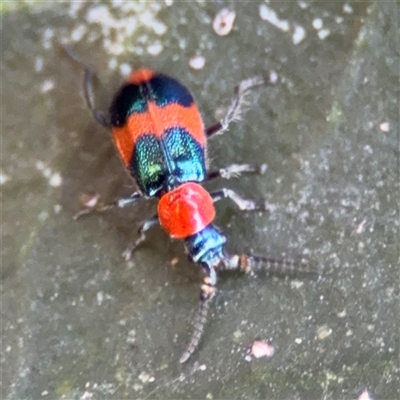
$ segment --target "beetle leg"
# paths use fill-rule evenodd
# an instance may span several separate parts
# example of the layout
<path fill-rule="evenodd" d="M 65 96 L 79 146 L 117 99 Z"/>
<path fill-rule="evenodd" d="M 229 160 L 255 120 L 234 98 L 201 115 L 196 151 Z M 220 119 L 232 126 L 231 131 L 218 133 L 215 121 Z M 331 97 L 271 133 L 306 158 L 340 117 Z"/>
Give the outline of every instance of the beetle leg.
<path fill-rule="evenodd" d="M 129 260 L 131 257 L 132 253 L 140 244 L 146 240 L 146 232 L 151 228 L 159 223 L 158 215 L 156 213 L 154 216 L 149 219 L 142 222 L 138 230 L 139 237 L 123 252 L 123 256 L 125 260 Z"/>
<path fill-rule="evenodd" d="M 258 165 L 242 164 L 233 164 L 225 168 L 208 172 L 207 175 L 206 180 L 211 180 L 220 177 L 224 179 L 229 179 L 239 177 L 243 173 L 257 173 L 263 175 L 267 169 L 267 165 L 265 164 Z"/>
<path fill-rule="evenodd" d="M 207 138 L 215 134 L 220 134 L 227 130 L 229 125 L 232 121 L 240 119 L 241 114 L 243 110 L 243 107 L 246 103 L 246 96 L 252 88 L 266 84 L 272 84 L 277 83 L 278 77 L 277 72 L 271 71 L 268 76 L 261 76 L 261 75 L 246 79 L 242 81 L 236 86 L 235 90 L 235 94 L 227 111 L 225 116 L 220 121 L 206 129 Z"/>
<path fill-rule="evenodd" d="M 89 214 L 93 212 L 104 212 L 109 210 L 114 207 L 123 208 L 127 206 L 131 206 L 144 197 L 140 192 L 134 192 L 131 196 L 117 199 L 110 203 L 105 204 L 99 200 L 99 195 L 90 196 L 85 194 L 81 197 L 85 207 L 76 213 L 73 217 L 75 220 L 85 215 Z"/>
<path fill-rule="evenodd" d="M 237 193 L 230 189 L 222 188 L 222 189 L 209 193 L 215 202 L 227 198 L 231 199 L 239 208 L 240 210 L 244 210 L 267 211 L 268 209 L 266 204 L 257 205 L 253 200 L 244 199 L 240 197 Z"/>

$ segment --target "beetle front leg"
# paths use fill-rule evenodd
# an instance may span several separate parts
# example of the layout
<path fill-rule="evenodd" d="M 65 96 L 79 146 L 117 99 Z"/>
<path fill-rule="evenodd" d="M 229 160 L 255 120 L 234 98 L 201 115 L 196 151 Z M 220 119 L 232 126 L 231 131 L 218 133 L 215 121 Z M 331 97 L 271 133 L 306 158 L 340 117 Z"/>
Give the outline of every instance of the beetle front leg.
<path fill-rule="evenodd" d="M 159 224 L 159 219 L 157 214 L 154 215 L 154 216 L 147 220 L 141 223 L 141 224 L 138 231 L 139 235 L 139 237 L 123 252 L 123 256 L 127 261 L 130 259 L 133 252 L 140 244 L 146 240 L 146 233 L 149 229 L 158 224 Z"/>
<path fill-rule="evenodd" d="M 270 71 L 269 76 L 263 76 L 261 75 L 246 79 L 242 81 L 236 86 L 235 91 L 235 95 L 231 102 L 230 106 L 229 106 L 225 116 L 220 121 L 206 129 L 206 134 L 208 138 L 215 134 L 220 134 L 227 130 L 231 122 L 239 119 L 243 111 L 243 107 L 246 103 L 246 96 L 252 88 L 266 84 L 275 84 L 278 80 L 278 74 L 274 71 Z"/>
<path fill-rule="evenodd" d="M 214 202 L 227 198 L 231 199 L 239 208 L 240 210 L 247 211 L 267 211 L 268 209 L 265 203 L 260 204 L 256 204 L 254 200 L 244 199 L 238 195 L 235 191 L 225 188 L 221 189 L 210 193 L 210 194 Z"/>
<path fill-rule="evenodd" d="M 95 212 L 105 212 L 115 207 L 122 208 L 133 205 L 138 201 L 145 197 L 139 192 L 135 192 L 130 196 L 117 199 L 112 202 L 108 203 L 103 203 L 100 199 L 100 195 L 96 194 L 93 195 L 83 194 L 81 200 L 84 206 L 81 210 L 76 213 L 73 217 L 75 220 L 85 215 Z"/>
<path fill-rule="evenodd" d="M 229 179 L 239 177 L 243 173 L 256 173 L 262 175 L 266 172 L 267 168 L 267 164 L 256 165 L 244 164 L 233 164 L 225 168 L 222 168 L 218 170 L 209 171 L 207 174 L 206 181 L 211 180 L 217 178 Z"/>

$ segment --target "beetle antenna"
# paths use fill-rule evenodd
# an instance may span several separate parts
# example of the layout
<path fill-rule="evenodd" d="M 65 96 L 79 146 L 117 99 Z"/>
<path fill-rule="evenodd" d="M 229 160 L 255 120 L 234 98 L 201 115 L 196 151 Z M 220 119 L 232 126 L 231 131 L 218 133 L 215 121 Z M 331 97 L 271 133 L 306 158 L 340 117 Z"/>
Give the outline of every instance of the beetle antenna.
<path fill-rule="evenodd" d="M 181 363 L 185 363 L 190 357 L 196 349 L 199 343 L 204 331 L 205 324 L 207 320 L 211 298 L 204 301 L 200 299 L 197 316 L 194 326 L 194 331 L 192 337 L 186 350 L 181 357 L 179 361 Z"/>
<path fill-rule="evenodd" d="M 186 350 L 183 354 L 180 359 L 180 363 L 185 363 L 190 357 L 197 348 L 204 331 L 204 329 L 207 319 L 210 305 L 211 301 L 214 296 L 216 292 L 216 275 L 215 271 L 213 267 L 205 268 L 207 274 L 204 278 L 204 282 L 201 286 L 200 294 L 200 298 L 197 315 L 194 325 L 194 331 L 188 346 Z"/>
<path fill-rule="evenodd" d="M 314 269 L 305 261 L 296 262 L 292 260 L 283 260 L 258 256 L 254 256 L 242 254 L 243 255 L 225 255 L 220 266 L 221 270 L 240 270 L 246 273 L 250 273 L 260 271 L 264 271 L 273 274 L 286 274 L 307 273 L 314 274 L 319 272 Z"/>
<path fill-rule="evenodd" d="M 98 122 L 105 127 L 111 127 L 111 124 L 105 112 L 96 107 L 93 97 L 93 84 L 94 80 L 99 80 L 96 73 L 77 56 L 72 50 L 69 46 L 64 45 L 60 44 L 61 47 L 70 58 L 78 65 L 84 70 L 83 89 L 83 95 L 87 106 L 93 115 L 97 122 Z"/>

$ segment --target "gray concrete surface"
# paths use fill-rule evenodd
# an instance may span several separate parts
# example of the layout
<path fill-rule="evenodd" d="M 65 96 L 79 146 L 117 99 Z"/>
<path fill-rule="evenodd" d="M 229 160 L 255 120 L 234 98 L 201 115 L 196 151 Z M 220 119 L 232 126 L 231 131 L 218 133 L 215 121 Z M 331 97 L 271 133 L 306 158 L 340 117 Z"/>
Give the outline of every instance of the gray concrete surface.
<path fill-rule="evenodd" d="M 400 398 L 399 363 L 399 3 L 363 1 L 302 1 L 286 2 L 159 1 L 97 4 L 93 2 L 36 3 L 2 6 L 2 347 L 2 399 L 355 399 L 366 389 L 375 400 Z M 59 42 L 69 43 L 79 57 L 97 70 L 105 86 L 97 92 L 98 103 L 106 107 L 129 66 L 134 69 L 145 65 L 179 78 L 194 93 L 207 125 L 214 122 L 240 79 L 275 69 L 282 80 L 276 87 L 258 89 L 249 98 L 249 112 L 227 133 L 210 141 L 211 164 L 220 168 L 232 162 L 268 163 L 267 174 L 207 185 L 211 188 L 225 184 L 246 196 L 267 200 L 272 213 L 239 213 L 229 201 L 218 204 L 217 222 L 229 236 L 228 250 L 280 257 L 306 258 L 321 269 L 320 280 L 305 278 L 279 279 L 261 274 L 256 278 L 222 274 L 218 293 L 201 346 L 186 366 L 177 362 L 191 334 L 200 274 L 187 260 L 180 242 L 172 242 L 157 228 L 128 263 L 121 258 L 122 251 L 135 236 L 138 223 L 151 213 L 154 203 L 73 221 L 81 191 L 94 190 L 108 200 L 134 191 L 134 185 L 122 168 L 107 132 L 95 123 L 86 109 L 81 96 L 82 71 L 56 46 Z M 212 27 L 213 18 L 225 5 L 236 11 L 235 29 L 226 36 L 217 36 Z M 247 352 L 255 339 L 270 340 L 276 350 L 272 358 L 253 359 Z M 196 54 L 205 57 L 204 69 L 194 70 L 188 63 Z"/>

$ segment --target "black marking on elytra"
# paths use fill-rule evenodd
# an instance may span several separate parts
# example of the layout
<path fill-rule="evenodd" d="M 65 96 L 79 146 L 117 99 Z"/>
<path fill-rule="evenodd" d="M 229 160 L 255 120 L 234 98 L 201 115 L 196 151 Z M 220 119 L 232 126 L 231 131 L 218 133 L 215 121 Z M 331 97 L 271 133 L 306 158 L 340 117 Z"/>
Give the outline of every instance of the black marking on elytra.
<path fill-rule="evenodd" d="M 176 80 L 166 75 L 162 74 L 157 74 L 150 80 L 149 84 L 151 92 L 151 97 L 159 107 L 164 107 L 169 104 L 173 103 L 177 103 L 184 107 L 190 107 L 194 101 L 192 96 L 186 87 Z"/>
<path fill-rule="evenodd" d="M 114 127 L 120 127 L 124 125 L 127 119 L 131 114 L 136 113 L 143 113 L 147 111 L 147 97 L 143 90 L 145 85 L 128 84 L 124 85 L 116 95 L 111 105 L 109 110 L 110 114 L 111 124 Z"/>

